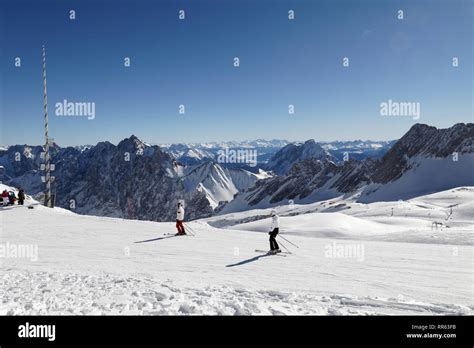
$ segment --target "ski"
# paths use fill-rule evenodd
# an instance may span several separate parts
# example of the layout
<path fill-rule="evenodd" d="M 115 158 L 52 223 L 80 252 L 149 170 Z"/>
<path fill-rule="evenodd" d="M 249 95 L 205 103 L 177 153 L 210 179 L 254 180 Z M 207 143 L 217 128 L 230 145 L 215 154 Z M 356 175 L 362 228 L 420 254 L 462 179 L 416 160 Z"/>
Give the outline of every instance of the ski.
<path fill-rule="evenodd" d="M 267 250 L 255 249 L 255 252 L 269 252 L 269 250 Z M 278 254 L 292 254 L 291 252 L 283 251 L 282 251 Z"/>
<path fill-rule="evenodd" d="M 274 255 L 286 257 L 287 256 L 292 253 L 285 252 L 275 253 L 271 253 L 267 250 L 262 250 L 256 249 L 255 252 L 264 253 L 270 255 Z"/>
<path fill-rule="evenodd" d="M 179 235 L 178 235 L 174 233 L 165 233 L 164 236 L 177 236 L 175 237 L 184 236 L 192 236 L 191 234 Z"/>

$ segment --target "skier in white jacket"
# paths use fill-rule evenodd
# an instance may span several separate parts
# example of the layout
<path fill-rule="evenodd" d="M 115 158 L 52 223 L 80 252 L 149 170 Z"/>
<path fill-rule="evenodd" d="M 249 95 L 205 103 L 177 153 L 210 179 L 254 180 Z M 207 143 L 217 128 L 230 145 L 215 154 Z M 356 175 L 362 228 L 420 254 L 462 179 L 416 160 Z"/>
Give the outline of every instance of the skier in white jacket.
<path fill-rule="evenodd" d="M 278 235 L 279 231 L 279 217 L 276 212 L 276 211 L 272 210 L 271 215 L 272 219 L 271 230 L 269 233 L 270 237 L 269 239 L 270 243 L 270 253 L 277 253 L 281 252 L 281 251 L 278 244 L 276 240 L 276 236 Z"/>
<path fill-rule="evenodd" d="M 179 232 L 175 235 L 186 235 L 183 224 L 184 218 L 184 209 L 181 202 L 178 202 L 177 206 L 177 210 L 176 227 L 178 231 Z"/>

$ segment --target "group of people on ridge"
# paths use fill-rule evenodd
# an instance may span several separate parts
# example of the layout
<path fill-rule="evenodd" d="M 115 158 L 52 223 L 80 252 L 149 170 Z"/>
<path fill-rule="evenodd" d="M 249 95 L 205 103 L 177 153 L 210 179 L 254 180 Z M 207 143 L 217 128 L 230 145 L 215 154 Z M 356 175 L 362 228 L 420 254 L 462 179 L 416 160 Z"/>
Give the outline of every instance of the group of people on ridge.
<path fill-rule="evenodd" d="M 17 200 L 17 198 L 14 192 L 12 191 L 8 191 L 5 189 L 2 193 L 0 197 L 1 199 L 1 205 L 3 206 L 14 205 Z M 18 194 L 18 205 L 24 205 L 25 198 L 25 194 L 23 189 L 20 188 Z"/>
<path fill-rule="evenodd" d="M 281 251 L 277 242 L 276 238 L 279 232 L 279 217 L 274 209 L 272 210 L 271 215 L 272 220 L 271 224 L 271 228 L 269 233 L 270 237 L 269 239 L 270 243 L 270 249 L 269 253 L 274 253 L 272 254 L 280 253 Z M 184 221 L 184 209 L 183 204 L 181 201 L 177 203 L 177 210 L 176 225 L 177 231 L 176 235 L 186 235 L 183 223 Z"/>

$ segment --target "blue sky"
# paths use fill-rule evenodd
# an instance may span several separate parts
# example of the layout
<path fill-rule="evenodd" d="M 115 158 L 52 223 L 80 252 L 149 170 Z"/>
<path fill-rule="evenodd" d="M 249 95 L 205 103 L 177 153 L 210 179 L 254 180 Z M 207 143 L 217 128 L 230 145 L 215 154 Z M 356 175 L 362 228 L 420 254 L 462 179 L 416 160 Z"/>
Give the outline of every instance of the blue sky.
<path fill-rule="evenodd" d="M 50 134 L 59 145 L 93 144 L 104 139 L 115 143 L 132 134 L 150 143 L 166 143 L 278 138 L 292 140 L 315 139 L 319 141 L 361 139 L 385 140 L 399 138 L 416 122 L 411 117 L 384 117 L 380 115 L 380 103 L 388 100 L 418 102 L 422 105 L 420 122 L 444 128 L 459 122 L 473 122 L 473 2 L 468 0 L 424 1 L 354 1 L 215 0 L 119 1 L 24 1 L 2 0 L 0 13 L 1 67 L 1 144 L 43 144 L 43 105 L 41 63 L 41 46 L 46 44 Z M 96 118 L 55 116 L 55 103 L 65 100 L 76 102 L 95 102 Z M 131 57 L 131 68 L 123 67 L 123 57 Z M 342 57 L 350 57 L 350 67 L 342 67 Z M 186 20 L 178 20 L 179 9 L 186 10 Z M 233 57 L 240 57 L 241 67 L 233 68 Z M 289 9 L 295 10 L 295 20 L 289 21 L 287 17 Z M 186 115 L 177 113 L 180 103 L 186 106 Z M 452 68 L 453 56 L 459 57 L 459 67 Z M 295 105 L 295 114 L 288 115 L 288 104 Z M 76 10 L 76 20 L 69 20 L 70 9 Z M 398 9 L 404 10 L 404 20 L 397 20 Z M 15 57 L 20 57 L 22 65 L 19 69 L 14 64 Z"/>

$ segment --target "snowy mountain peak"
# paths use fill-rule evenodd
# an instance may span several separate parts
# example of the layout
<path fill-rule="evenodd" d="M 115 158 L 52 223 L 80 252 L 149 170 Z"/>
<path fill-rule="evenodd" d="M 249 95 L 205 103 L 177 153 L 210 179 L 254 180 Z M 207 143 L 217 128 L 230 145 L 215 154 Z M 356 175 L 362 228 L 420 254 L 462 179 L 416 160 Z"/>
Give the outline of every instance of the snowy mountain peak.
<path fill-rule="evenodd" d="M 161 151 L 161 149 L 157 146 L 152 147 L 144 142 L 134 135 L 132 135 L 128 138 L 123 139 L 116 147 L 121 151 L 139 156 L 151 156 L 157 151 Z"/>
<path fill-rule="evenodd" d="M 317 143 L 316 143 L 314 139 L 310 139 L 305 142 L 302 147 L 302 151 L 301 155 L 302 159 L 311 158 L 324 158 L 330 156 L 328 152 L 324 149 Z"/>
<path fill-rule="evenodd" d="M 118 147 L 126 146 L 126 144 L 130 144 L 134 146 L 136 148 L 143 148 L 147 145 L 136 136 L 132 134 L 129 138 L 126 138 L 119 142 Z"/>
<path fill-rule="evenodd" d="M 196 165 L 186 167 L 184 174 L 183 180 L 185 188 L 189 191 L 196 190 L 205 194 L 212 208 L 216 208 L 220 202 L 226 202 L 231 201 L 236 193 L 244 190 L 253 185 L 262 177 L 262 173 L 255 174 L 242 169 L 226 168 L 212 161 L 206 161 L 206 162 Z"/>
<path fill-rule="evenodd" d="M 312 158 L 317 159 L 335 159 L 331 154 L 312 139 L 311 139 L 302 144 L 289 144 L 284 147 L 275 154 L 268 163 L 266 167 L 267 170 L 271 170 L 280 175 L 288 173 L 292 166 L 299 161 Z"/>

